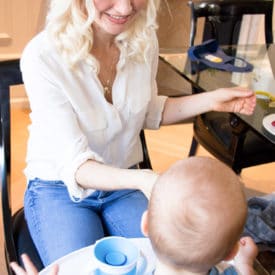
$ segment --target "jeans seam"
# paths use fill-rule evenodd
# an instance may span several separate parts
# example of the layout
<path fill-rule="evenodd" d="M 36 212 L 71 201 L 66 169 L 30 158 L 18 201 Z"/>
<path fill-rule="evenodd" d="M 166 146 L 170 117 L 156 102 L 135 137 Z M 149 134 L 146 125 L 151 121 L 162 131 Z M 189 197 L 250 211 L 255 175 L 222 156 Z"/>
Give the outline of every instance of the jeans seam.
<path fill-rule="evenodd" d="M 29 205 L 29 212 L 31 217 L 30 217 L 33 222 L 33 227 L 32 225 L 33 231 L 38 237 L 41 233 L 41 226 L 40 228 L 41 223 L 39 222 L 37 222 L 37 216 L 34 205 L 35 205 L 35 200 L 36 200 L 34 192 L 33 192 L 29 190 L 29 199 L 28 197 Z M 46 249 L 44 248 L 46 247 L 45 245 L 44 238 L 41 238 L 39 242 L 39 250 L 37 249 L 39 251 L 40 251 L 39 255 L 43 255 L 43 260 L 41 257 L 41 259 L 44 265 L 45 263 L 44 259 L 48 260 L 45 262 L 48 262 L 49 257 Z M 33 237 L 32 238 L 33 240 Z"/>
<path fill-rule="evenodd" d="M 107 217 L 109 221 L 109 222 L 113 228 L 115 228 L 119 235 L 123 235 L 123 231 L 121 227 L 116 225 L 118 224 L 116 223 L 114 223 L 112 217 L 112 215 L 110 215 L 107 213 L 105 213 L 104 216 L 105 216 L 104 221 Z"/>

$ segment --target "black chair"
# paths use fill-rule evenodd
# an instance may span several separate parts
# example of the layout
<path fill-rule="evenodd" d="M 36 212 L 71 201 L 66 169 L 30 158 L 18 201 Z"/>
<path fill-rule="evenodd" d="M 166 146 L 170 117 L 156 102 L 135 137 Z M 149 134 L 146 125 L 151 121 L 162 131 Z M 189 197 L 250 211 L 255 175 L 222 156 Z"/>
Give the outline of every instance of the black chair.
<path fill-rule="evenodd" d="M 191 15 L 190 46 L 194 45 L 197 29 L 198 18 L 205 18 L 205 22 L 203 36 L 203 41 L 214 38 L 218 40 L 220 45 L 236 45 L 238 42 L 243 15 L 248 14 L 264 14 L 265 18 L 265 40 L 268 45 L 273 42 L 272 24 L 273 6 L 273 0 L 200 0 L 191 1 L 187 3 L 189 4 Z"/>
<path fill-rule="evenodd" d="M 0 119 L 1 124 L 0 131 L 0 171 L 1 175 L 0 179 L 1 191 L 1 201 L 0 214 L 2 214 L 2 221 L 4 234 L 4 239 L 5 269 L 7 269 L 8 274 L 13 274 L 8 264 L 12 261 L 16 261 L 23 265 L 19 256 L 23 253 L 27 253 L 39 270 L 43 269 L 43 265 L 30 235 L 24 216 L 24 208 L 19 209 L 16 213 L 12 215 L 10 195 L 11 181 L 11 144 L 10 133 L 11 129 L 10 114 L 10 87 L 13 85 L 23 84 L 21 73 L 19 66 L 19 60 L 14 60 L 12 61 L 0 62 Z M 143 161 L 140 163 L 138 168 L 143 169 L 152 169 L 146 142 L 144 131 L 142 130 L 140 134 L 143 152 Z"/>
<path fill-rule="evenodd" d="M 232 113 L 209 112 L 196 117 L 193 124 L 194 134 L 189 154 L 189 156 L 195 155 L 197 150 L 198 144 L 200 144 L 213 155 L 230 166 L 236 173 L 241 173 L 242 169 L 248 167 L 275 161 L 275 146 L 271 144 L 261 137 L 255 132 L 251 130 L 237 117 Z M 190 47 L 194 44 L 196 33 L 198 17 L 205 17 L 205 27 L 203 33 L 203 40 L 214 38 L 218 40 L 219 44 L 223 44 L 232 45 L 237 44 L 239 35 L 242 18 L 244 14 L 265 14 L 265 37 L 267 46 L 273 42 L 272 29 L 272 22 L 273 0 L 225 0 L 221 1 L 217 0 L 209 0 L 204 1 L 189 1 L 189 5 L 191 10 L 191 22 Z M 196 88 L 192 88 L 194 93 L 199 92 Z"/>
<path fill-rule="evenodd" d="M 13 274 L 9 268 L 9 263 L 12 261 L 16 261 L 22 264 L 19 256 L 23 253 L 27 253 L 40 271 L 43 267 L 43 266 L 29 233 L 24 217 L 24 212 L 23 208 L 19 209 L 13 216 L 11 210 L 10 192 L 11 184 L 11 151 L 10 132 L 11 128 L 10 119 L 10 86 L 15 85 L 23 84 L 21 73 L 19 67 L 19 60 L 12 60 L 14 61 L 0 62 L 0 108 L 1 122 L 0 135 L 1 139 L 0 143 L 1 153 L 0 163 L 1 181 L 2 203 L 1 208 L 4 227 L 4 237 L 7 269 L 9 270 L 9 274 Z"/>

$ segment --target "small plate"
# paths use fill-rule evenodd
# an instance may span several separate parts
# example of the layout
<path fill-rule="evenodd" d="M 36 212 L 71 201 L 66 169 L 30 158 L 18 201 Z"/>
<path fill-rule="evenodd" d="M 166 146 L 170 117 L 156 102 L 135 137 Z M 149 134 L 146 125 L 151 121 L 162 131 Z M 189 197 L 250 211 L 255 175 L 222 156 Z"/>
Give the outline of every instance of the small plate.
<path fill-rule="evenodd" d="M 275 135 L 275 112 L 274 114 L 270 114 L 264 117 L 262 123 L 263 126 L 270 134 Z"/>

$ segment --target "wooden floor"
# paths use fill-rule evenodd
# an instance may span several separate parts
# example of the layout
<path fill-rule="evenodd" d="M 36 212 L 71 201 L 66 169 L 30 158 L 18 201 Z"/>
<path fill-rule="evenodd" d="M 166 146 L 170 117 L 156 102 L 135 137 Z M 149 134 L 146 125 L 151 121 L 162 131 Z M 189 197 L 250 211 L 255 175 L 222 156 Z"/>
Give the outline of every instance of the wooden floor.
<path fill-rule="evenodd" d="M 181 125 L 169 126 L 163 127 L 159 130 L 150 131 L 146 131 L 146 137 L 153 166 L 153 169 L 159 172 L 163 171 L 169 167 L 173 163 L 177 160 L 187 157 L 192 137 L 192 124 L 183 124 Z M 22 200 L 26 182 L 23 173 L 23 171 L 25 164 L 26 142 L 28 135 L 27 125 L 29 124 L 29 110 L 22 108 L 14 108 L 12 111 L 12 176 L 12 209 L 14 211 L 23 205 Z M 261 192 L 268 193 L 275 192 L 275 172 L 274 174 L 275 163 L 258 166 L 252 168 L 244 169 L 242 173 L 242 178 L 246 187 Z M 210 155 L 202 148 L 200 148 L 198 154 L 199 155 Z"/>

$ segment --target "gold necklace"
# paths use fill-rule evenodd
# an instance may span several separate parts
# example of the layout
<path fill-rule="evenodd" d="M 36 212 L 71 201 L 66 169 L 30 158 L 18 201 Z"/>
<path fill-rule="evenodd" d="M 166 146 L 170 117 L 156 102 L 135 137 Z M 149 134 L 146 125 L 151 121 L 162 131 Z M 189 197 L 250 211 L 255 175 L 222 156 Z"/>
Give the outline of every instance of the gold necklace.
<path fill-rule="evenodd" d="M 109 77 L 105 82 L 104 79 L 102 79 L 102 83 L 104 91 L 104 95 L 107 101 L 112 102 L 112 87 L 114 79 L 115 73 L 115 67 L 116 61 L 115 63 L 116 57 L 115 55 L 114 55 L 111 62 L 110 69 L 108 72 Z"/>
<path fill-rule="evenodd" d="M 104 94 L 105 98 L 106 96 L 110 96 L 110 95 L 112 91 L 112 86 L 111 88 L 110 82 L 111 82 L 109 78 L 104 85 L 103 83 Z"/>

